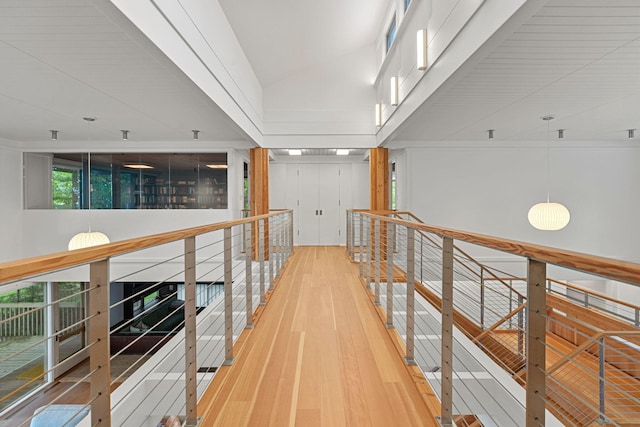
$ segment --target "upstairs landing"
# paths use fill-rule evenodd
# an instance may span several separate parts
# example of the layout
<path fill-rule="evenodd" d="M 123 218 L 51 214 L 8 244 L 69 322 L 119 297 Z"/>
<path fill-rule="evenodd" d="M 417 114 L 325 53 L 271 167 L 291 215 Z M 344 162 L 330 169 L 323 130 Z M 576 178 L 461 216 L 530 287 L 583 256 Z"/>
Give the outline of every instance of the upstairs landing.
<path fill-rule="evenodd" d="M 344 249 L 340 247 L 297 247 L 254 329 L 244 333 L 234 348 L 236 358 L 232 367 L 221 367 L 200 401 L 198 411 L 203 416 L 202 425 L 213 426 L 269 425 L 274 426 L 438 426 L 437 421 L 418 390 L 358 277 L 358 267 L 350 262 Z"/>

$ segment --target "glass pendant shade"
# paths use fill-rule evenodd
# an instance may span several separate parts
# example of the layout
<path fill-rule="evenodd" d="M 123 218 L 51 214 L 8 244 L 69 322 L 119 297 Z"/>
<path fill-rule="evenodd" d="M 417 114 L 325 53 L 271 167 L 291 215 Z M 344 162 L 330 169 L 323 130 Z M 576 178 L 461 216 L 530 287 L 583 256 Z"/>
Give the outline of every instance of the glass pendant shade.
<path fill-rule="evenodd" d="M 543 202 L 534 205 L 528 212 L 528 219 L 531 225 L 537 229 L 551 231 L 556 231 L 565 227 L 570 222 L 570 212 L 565 206 L 559 203 L 551 202 Z"/>
<path fill-rule="evenodd" d="M 98 232 L 82 232 L 77 234 L 69 241 L 68 248 L 70 250 L 79 249 L 94 246 L 110 243 L 109 239 L 104 233 Z"/>

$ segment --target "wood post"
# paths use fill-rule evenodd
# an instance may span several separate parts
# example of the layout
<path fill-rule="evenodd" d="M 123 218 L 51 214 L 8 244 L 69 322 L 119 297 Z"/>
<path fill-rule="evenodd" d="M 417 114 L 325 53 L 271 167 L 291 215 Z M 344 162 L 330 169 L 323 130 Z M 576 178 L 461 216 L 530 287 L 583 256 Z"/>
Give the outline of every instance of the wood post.
<path fill-rule="evenodd" d="M 528 280 L 526 346 L 526 427 L 545 425 L 545 414 L 546 386 L 545 382 L 546 356 L 546 291 L 545 287 L 546 277 L 546 264 L 542 262 L 528 259 Z"/>
<path fill-rule="evenodd" d="M 269 214 L 269 156 L 268 149 L 260 148 L 254 148 L 250 150 L 250 216 Z M 252 238 L 254 243 L 253 246 L 253 259 L 258 261 L 259 255 L 257 242 L 259 238 L 257 227 L 254 227 Z M 269 239 L 269 230 L 265 222 L 264 236 L 265 242 L 265 248 Z"/>
<path fill-rule="evenodd" d="M 89 342 L 94 345 L 90 346 L 90 378 L 91 426 L 111 426 L 110 387 L 111 382 L 110 369 L 109 313 L 109 260 L 102 260 L 90 263 L 90 278 L 91 294 L 89 300 Z"/>
<path fill-rule="evenodd" d="M 370 210 L 377 211 L 389 209 L 389 179 L 388 156 L 388 149 L 384 148 L 375 148 L 370 150 L 370 206 Z"/>
<path fill-rule="evenodd" d="M 185 372 L 186 426 L 196 426 L 198 421 L 197 416 L 197 357 L 196 310 L 196 247 L 195 236 L 184 239 L 185 293 L 184 311 L 185 321 Z"/>
<path fill-rule="evenodd" d="M 375 211 L 385 211 L 389 209 L 389 176 L 388 153 L 388 149 L 384 148 L 375 148 L 370 150 L 369 162 L 370 180 L 370 210 Z M 387 244 L 386 227 L 383 227 L 380 235 L 380 246 L 387 249 Z M 373 227 L 372 226 L 370 239 L 372 244 L 374 243 Z M 381 254 L 381 259 L 385 260 L 387 250 Z M 373 250 L 368 256 L 373 256 Z"/>
<path fill-rule="evenodd" d="M 454 258 L 454 248 L 453 239 L 449 237 L 443 237 L 443 250 L 442 303 L 442 338 L 441 361 L 441 417 L 440 421 L 442 426 L 452 426 L 453 424 L 453 318 L 454 310 L 453 306 Z"/>

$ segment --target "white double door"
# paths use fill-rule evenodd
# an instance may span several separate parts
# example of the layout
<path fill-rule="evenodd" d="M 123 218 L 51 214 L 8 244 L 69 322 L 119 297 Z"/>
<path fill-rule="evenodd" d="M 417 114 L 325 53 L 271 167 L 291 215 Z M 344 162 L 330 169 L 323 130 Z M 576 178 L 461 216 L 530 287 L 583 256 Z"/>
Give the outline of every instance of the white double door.
<path fill-rule="evenodd" d="M 295 234 L 294 238 L 296 244 L 305 246 L 314 245 L 327 246 L 344 245 L 345 241 L 346 213 L 345 209 L 351 204 L 351 164 L 288 164 L 287 183 L 287 205 L 291 205 L 294 210 Z"/>

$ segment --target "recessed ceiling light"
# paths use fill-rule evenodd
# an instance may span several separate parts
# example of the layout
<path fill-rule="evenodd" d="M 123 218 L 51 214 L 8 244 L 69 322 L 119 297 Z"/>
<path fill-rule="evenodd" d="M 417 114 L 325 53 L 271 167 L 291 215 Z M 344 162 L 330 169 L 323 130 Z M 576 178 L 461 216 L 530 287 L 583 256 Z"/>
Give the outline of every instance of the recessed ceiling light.
<path fill-rule="evenodd" d="M 153 169 L 153 166 L 152 166 L 145 164 L 123 164 L 124 167 L 135 169 Z"/>
<path fill-rule="evenodd" d="M 289 155 L 298 155 L 298 156 L 302 154 L 302 153 L 301 149 L 288 149 Z"/>
<path fill-rule="evenodd" d="M 228 165 L 224 164 L 208 164 L 206 165 L 208 168 L 215 169 L 228 169 Z"/>
<path fill-rule="evenodd" d="M 350 150 L 348 149 L 337 149 L 336 151 L 336 155 L 349 155 Z"/>

